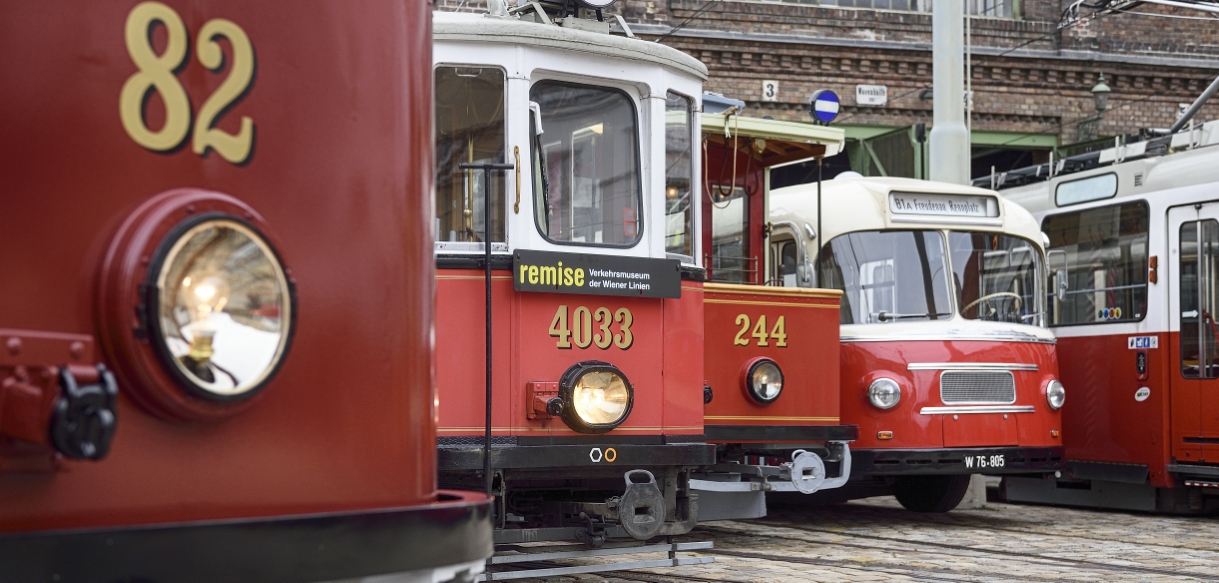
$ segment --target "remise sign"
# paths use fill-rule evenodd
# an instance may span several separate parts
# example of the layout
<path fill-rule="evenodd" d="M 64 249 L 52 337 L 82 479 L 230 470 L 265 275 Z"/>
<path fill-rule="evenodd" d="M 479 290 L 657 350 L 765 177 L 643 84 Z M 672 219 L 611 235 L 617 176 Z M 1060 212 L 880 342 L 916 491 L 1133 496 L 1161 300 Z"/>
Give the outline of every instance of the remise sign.
<path fill-rule="evenodd" d="M 681 291 L 680 266 L 679 260 L 611 256 L 588 254 L 517 250 L 514 255 L 513 282 L 515 291 L 667 298 L 679 298 Z"/>

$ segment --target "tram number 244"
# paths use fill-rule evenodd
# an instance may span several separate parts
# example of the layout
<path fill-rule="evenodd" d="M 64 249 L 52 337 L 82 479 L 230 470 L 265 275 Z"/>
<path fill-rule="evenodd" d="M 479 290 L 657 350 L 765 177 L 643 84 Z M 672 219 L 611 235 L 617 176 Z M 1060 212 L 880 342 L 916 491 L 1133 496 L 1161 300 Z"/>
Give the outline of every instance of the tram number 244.
<path fill-rule="evenodd" d="M 787 336 L 785 324 L 785 316 L 780 316 L 768 333 L 767 319 L 765 315 L 759 316 L 757 321 L 754 325 L 750 317 L 745 314 L 738 314 L 735 319 L 735 324 L 740 327 L 734 339 L 734 346 L 747 346 L 751 344 L 751 338 L 756 340 L 757 346 L 764 347 L 770 346 L 770 340 L 774 340 L 774 346 L 782 348 L 787 347 Z"/>
<path fill-rule="evenodd" d="M 570 349 L 573 345 L 582 349 L 594 345 L 602 350 L 607 349 L 612 345 L 624 350 L 629 349 L 633 343 L 633 336 L 631 329 L 633 322 L 633 314 L 629 309 L 624 307 L 612 312 L 609 308 L 603 307 L 591 308 L 584 306 L 576 306 L 569 319 L 569 306 L 559 305 L 549 328 L 549 335 L 558 338 L 556 346 L 562 349 Z M 616 323 L 617 331 L 612 329 Z"/>

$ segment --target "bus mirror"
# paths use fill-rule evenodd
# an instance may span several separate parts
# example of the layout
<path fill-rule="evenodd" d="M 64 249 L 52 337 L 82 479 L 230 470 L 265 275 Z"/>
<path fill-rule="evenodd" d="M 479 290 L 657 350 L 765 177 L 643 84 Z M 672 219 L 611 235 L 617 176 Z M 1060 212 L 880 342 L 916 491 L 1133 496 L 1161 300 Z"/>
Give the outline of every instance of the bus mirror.
<path fill-rule="evenodd" d="M 798 283 L 797 287 L 813 287 L 812 276 L 813 271 L 812 264 L 806 261 L 797 266 L 797 273 Z"/>
<path fill-rule="evenodd" d="M 1055 292 L 1057 299 L 1061 302 L 1066 300 L 1066 293 L 1068 288 L 1067 273 L 1066 269 L 1056 270 L 1054 277 L 1056 281 Z"/>
<path fill-rule="evenodd" d="M 1067 255 L 1065 250 L 1049 250 L 1046 255 L 1048 264 L 1051 271 L 1053 280 L 1050 286 L 1055 296 L 1060 302 L 1065 300 L 1069 285 L 1069 274 L 1067 262 Z"/>

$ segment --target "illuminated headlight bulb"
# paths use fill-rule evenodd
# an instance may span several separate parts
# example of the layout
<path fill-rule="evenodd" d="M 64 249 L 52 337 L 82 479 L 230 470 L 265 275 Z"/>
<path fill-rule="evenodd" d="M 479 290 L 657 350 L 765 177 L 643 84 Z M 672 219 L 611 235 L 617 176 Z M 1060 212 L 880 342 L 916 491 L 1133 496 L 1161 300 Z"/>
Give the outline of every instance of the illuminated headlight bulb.
<path fill-rule="evenodd" d="M 213 313 L 221 312 L 228 301 L 229 295 L 229 286 L 223 278 L 213 275 L 194 279 L 188 277 L 183 280 L 184 291 L 183 298 L 190 311 L 191 323 L 189 327 L 191 336 L 189 353 L 185 357 L 187 366 L 200 377 L 212 381 L 212 375 L 207 365 L 214 353 L 213 342 L 216 330 L 210 318 Z"/>
<path fill-rule="evenodd" d="M 560 380 L 560 398 L 563 404 L 560 413 L 567 426 L 581 433 L 601 433 L 612 430 L 624 421 L 630 413 L 633 402 L 633 389 L 623 373 L 608 363 L 598 361 L 584 361 L 569 368 Z"/>

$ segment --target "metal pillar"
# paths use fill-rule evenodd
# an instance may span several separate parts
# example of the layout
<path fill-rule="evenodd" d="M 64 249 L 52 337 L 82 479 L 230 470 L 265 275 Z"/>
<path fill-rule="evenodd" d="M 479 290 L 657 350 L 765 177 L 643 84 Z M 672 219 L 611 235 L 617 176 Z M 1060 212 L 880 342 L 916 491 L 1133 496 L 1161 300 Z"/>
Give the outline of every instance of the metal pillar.
<path fill-rule="evenodd" d="M 964 121 L 964 59 L 963 55 L 964 9 L 963 0 L 936 0 L 933 12 L 933 60 L 934 122 L 930 134 L 930 176 L 932 180 L 961 184 L 970 184 L 970 137 Z"/>

